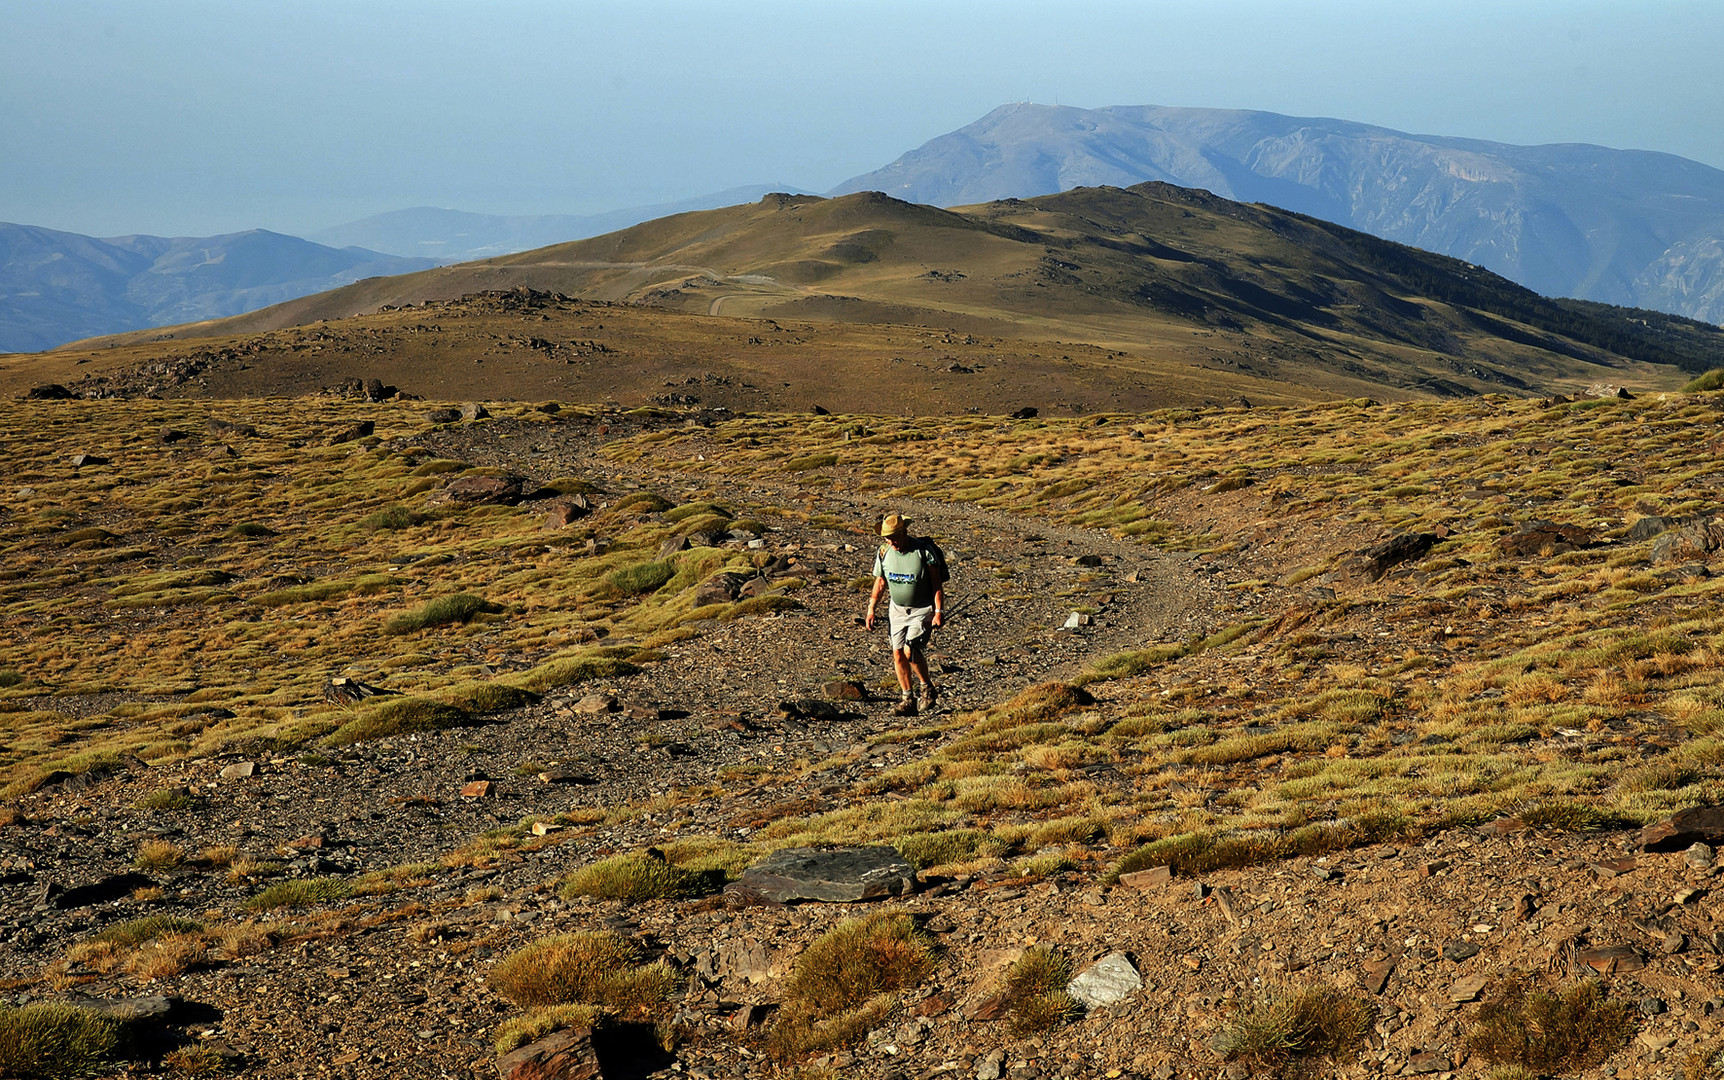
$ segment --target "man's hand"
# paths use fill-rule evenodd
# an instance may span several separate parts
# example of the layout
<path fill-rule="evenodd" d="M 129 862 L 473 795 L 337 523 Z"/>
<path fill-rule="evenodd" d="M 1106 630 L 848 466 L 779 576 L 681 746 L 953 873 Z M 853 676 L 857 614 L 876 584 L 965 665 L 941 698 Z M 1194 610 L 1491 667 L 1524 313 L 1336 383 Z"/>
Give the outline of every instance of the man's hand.
<path fill-rule="evenodd" d="M 943 625 L 942 609 L 936 608 L 933 613 L 931 622 L 933 627 L 939 628 Z"/>
<path fill-rule="evenodd" d="M 876 617 L 875 610 L 872 606 L 866 611 L 865 622 L 866 629 L 871 631 L 874 627 Z"/>

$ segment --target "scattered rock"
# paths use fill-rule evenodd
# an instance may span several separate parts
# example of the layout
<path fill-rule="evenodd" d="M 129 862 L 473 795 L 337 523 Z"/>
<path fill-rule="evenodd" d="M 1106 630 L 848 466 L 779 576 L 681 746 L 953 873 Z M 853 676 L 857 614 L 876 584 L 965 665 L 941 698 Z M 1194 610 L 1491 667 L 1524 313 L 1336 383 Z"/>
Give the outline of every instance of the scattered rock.
<path fill-rule="evenodd" d="M 223 768 L 219 774 L 221 779 L 228 780 L 253 777 L 257 771 L 257 763 L 249 761 L 233 763 Z"/>
<path fill-rule="evenodd" d="M 560 500 L 552 504 L 547 513 L 544 523 L 545 530 L 561 529 L 586 516 L 591 512 L 582 498 L 579 502 L 572 500 Z M 666 556 L 661 554 L 661 559 Z"/>
<path fill-rule="evenodd" d="M 460 477 L 450 482 L 437 497 L 442 501 L 473 505 L 497 504 L 513 505 L 521 500 L 525 492 L 525 478 L 518 476 L 493 476 L 478 475 Z"/>
<path fill-rule="evenodd" d="M 1588 386 L 1584 393 L 1585 397 L 1593 399 L 1609 399 L 1630 400 L 1634 397 L 1627 389 L 1619 385 L 1604 383 L 1596 383 Z"/>
<path fill-rule="evenodd" d="M 364 394 L 367 401 L 374 403 L 383 402 L 388 395 L 386 388 L 380 379 L 374 377 L 364 380 Z"/>
<path fill-rule="evenodd" d="M 480 799 L 490 797 L 493 793 L 493 782 L 489 780 L 475 780 L 465 783 L 460 792 L 462 798 Z"/>
<path fill-rule="evenodd" d="M 1696 560 L 1704 561 L 1724 547 L 1724 518 L 1713 517 L 1684 524 L 1660 536 L 1653 545 L 1651 555 L 1654 562 L 1663 563 Z"/>
<path fill-rule="evenodd" d="M 697 587 L 693 602 L 696 607 L 733 602 L 739 598 L 742 586 L 750 579 L 746 576 L 735 572 L 720 572 L 708 578 Z"/>
<path fill-rule="evenodd" d="M 746 870 L 739 880 L 726 887 L 725 893 L 745 898 L 755 897 L 781 903 L 797 900 L 851 902 L 910 894 L 916 890 L 915 870 L 894 848 L 879 846 L 826 849 L 790 848 L 772 853 Z"/>
<path fill-rule="evenodd" d="M 467 421 L 473 421 L 490 417 L 491 415 L 483 404 L 470 402 L 460 406 L 460 419 Z"/>
<path fill-rule="evenodd" d="M 1695 842 L 1687 848 L 1684 854 L 1684 862 L 1693 868 L 1702 870 L 1710 868 L 1715 857 L 1715 848 L 1703 842 Z"/>
<path fill-rule="evenodd" d="M 1412 1054 L 1402 1071 L 1402 1075 L 1424 1075 L 1448 1072 L 1452 1069 L 1451 1058 L 1445 1053 L 1433 1050 Z"/>
<path fill-rule="evenodd" d="M 867 691 L 861 682 L 851 680 L 832 680 L 821 685 L 821 694 L 830 700 L 863 702 L 868 699 Z"/>
<path fill-rule="evenodd" d="M 844 720 L 844 714 L 830 703 L 819 699 L 797 699 L 778 702 L 777 708 L 780 714 L 792 719 L 831 723 Z"/>
<path fill-rule="evenodd" d="M 592 715 L 617 711 L 619 707 L 618 699 L 614 696 L 600 693 L 593 693 L 585 696 L 572 706 L 575 712 L 587 715 Z"/>
<path fill-rule="evenodd" d="M 1473 942 L 1467 941 L 1452 941 L 1445 944 L 1442 949 L 1442 954 L 1444 958 L 1453 962 L 1462 962 L 1475 956 L 1481 951 L 1480 946 Z"/>
<path fill-rule="evenodd" d="M 1366 962 L 1363 968 L 1363 975 L 1361 982 L 1366 991 L 1374 995 L 1381 995 L 1386 987 L 1389 979 L 1396 967 L 1392 959 L 1380 959 Z"/>
<path fill-rule="evenodd" d="M 1595 948 L 1581 951 L 1576 956 L 1577 962 L 1601 974 L 1636 971 L 1645 967 L 1645 960 L 1641 953 L 1630 945 Z"/>
<path fill-rule="evenodd" d="M 1171 866 L 1157 866 L 1138 871 L 1129 872 L 1120 875 L 1119 880 L 1122 885 L 1137 889 L 1151 889 L 1165 887 L 1173 881 L 1174 875 Z"/>
<path fill-rule="evenodd" d="M 580 1027 L 563 1029 L 499 1058 L 497 1068 L 501 1080 L 604 1080 L 604 1075 L 593 1047 L 591 1028 Z"/>
<path fill-rule="evenodd" d="M 1697 845 L 1716 845 L 1724 842 L 1724 806 L 1706 806 L 1684 810 L 1642 829 L 1639 839 L 1641 849 L 1651 852 L 1667 852 L 1685 850 Z"/>
<path fill-rule="evenodd" d="M 86 453 L 81 453 L 71 456 L 70 461 L 73 466 L 79 468 L 90 466 L 96 466 L 108 464 L 109 458 Z"/>
<path fill-rule="evenodd" d="M 1104 957 L 1072 979 L 1066 989 L 1069 994 L 1090 1009 L 1100 1008 L 1122 1001 L 1142 988 L 1143 981 L 1137 969 L 1125 953 L 1115 952 Z"/>
<path fill-rule="evenodd" d="M 1449 996 L 1450 1001 L 1456 1003 L 1465 1003 L 1474 1001 L 1481 995 L 1491 976 L 1484 974 L 1477 974 L 1462 978 L 1452 985 Z"/>
<path fill-rule="evenodd" d="M 161 1021 L 166 1019 L 182 1001 L 178 997 L 162 995 L 152 995 L 132 998 L 97 998 L 79 999 L 72 1002 L 79 1008 L 122 1023 L 129 1023 L 148 1020 Z"/>
<path fill-rule="evenodd" d="M 1091 626 L 1094 621 L 1092 616 L 1074 611 L 1067 618 L 1062 627 L 1068 630 Z"/>
<path fill-rule="evenodd" d="M 1600 543 L 1598 532 L 1583 526 L 1557 523 L 1544 520 L 1532 520 L 1525 523 L 1515 532 L 1498 539 L 1498 548 L 1506 554 L 1522 557 L 1559 554 L 1578 549 L 1593 547 Z"/>
<path fill-rule="evenodd" d="M 1393 567 L 1402 563 L 1420 558 L 1430 551 L 1439 538 L 1436 532 L 1399 533 L 1383 542 L 1359 551 L 1355 557 L 1357 572 L 1368 581 L 1377 581 L 1387 574 Z"/>
<path fill-rule="evenodd" d="M 371 436 L 375 430 L 375 423 L 369 420 L 355 422 L 332 432 L 326 440 L 326 445 L 338 445 Z"/>
<path fill-rule="evenodd" d="M 444 424 L 457 422 L 462 419 L 462 413 L 460 409 L 454 408 L 439 408 L 430 410 L 423 414 L 425 420 L 430 423 L 437 424 Z"/>

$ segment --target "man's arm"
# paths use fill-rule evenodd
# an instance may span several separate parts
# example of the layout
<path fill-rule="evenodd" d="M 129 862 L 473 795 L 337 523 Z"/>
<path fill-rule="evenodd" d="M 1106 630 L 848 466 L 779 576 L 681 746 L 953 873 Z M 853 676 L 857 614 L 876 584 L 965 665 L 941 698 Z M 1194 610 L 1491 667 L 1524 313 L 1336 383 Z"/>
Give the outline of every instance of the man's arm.
<path fill-rule="evenodd" d="M 886 589 L 885 578 L 875 577 L 866 612 L 865 623 L 867 629 L 872 630 L 874 626 L 876 615 L 876 607 L 880 598 Z"/>
<path fill-rule="evenodd" d="M 933 608 L 932 625 L 939 628 L 943 621 L 944 593 L 943 582 L 936 585 L 933 596 Z"/>

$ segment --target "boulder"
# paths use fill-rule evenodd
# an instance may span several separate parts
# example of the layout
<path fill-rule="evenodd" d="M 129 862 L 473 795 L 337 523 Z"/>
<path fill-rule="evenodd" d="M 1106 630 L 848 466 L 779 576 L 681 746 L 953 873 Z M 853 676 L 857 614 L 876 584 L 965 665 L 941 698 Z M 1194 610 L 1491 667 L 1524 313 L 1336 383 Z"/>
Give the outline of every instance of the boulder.
<path fill-rule="evenodd" d="M 1532 520 L 1525 523 L 1515 532 L 1499 538 L 1498 547 L 1505 554 L 1523 557 L 1539 555 L 1552 555 L 1597 545 L 1601 542 L 1595 530 L 1582 526 L 1539 520 Z"/>
<path fill-rule="evenodd" d="M 821 685 L 821 694 L 830 700 L 841 701 L 866 701 L 868 695 L 862 683 L 854 680 L 832 680 Z"/>
<path fill-rule="evenodd" d="M 70 1002 L 82 1010 L 100 1015 L 121 1023 L 127 1023 L 150 1020 L 164 1021 L 182 1001 L 177 996 L 151 995 L 131 998 L 102 998 L 80 999 Z"/>
<path fill-rule="evenodd" d="M 1089 1009 L 1101 1008 L 1124 1000 L 1142 988 L 1143 981 L 1137 969 L 1125 953 L 1115 952 L 1104 957 L 1080 973 L 1067 984 L 1066 992 Z"/>
<path fill-rule="evenodd" d="M 734 572 L 720 572 L 708 578 L 697 587 L 693 603 L 697 607 L 713 604 L 733 602 L 738 599 L 743 585 L 750 579 L 746 575 Z"/>
<path fill-rule="evenodd" d="M 1632 524 L 1626 535 L 1628 542 L 1638 542 L 1651 539 L 1680 523 L 1682 519 L 1662 516 L 1646 516 L 1638 519 Z"/>
<path fill-rule="evenodd" d="M 495 504 L 513 505 L 522 499 L 525 489 L 525 478 L 518 476 L 493 476 L 478 475 L 460 477 L 450 482 L 438 496 L 442 501 L 473 505 Z"/>
<path fill-rule="evenodd" d="M 106 457 L 85 453 L 81 453 L 72 456 L 70 460 L 74 467 L 94 466 L 108 464 L 110 460 Z"/>
<path fill-rule="evenodd" d="M 1662 852 L 1685 851 L 1698 843 L 1716 847 L 1724 842 L 1724 806 L 1707 806 L 1687 809 L 1642 829 L 1639 840 L 1642 850 Z"/>
<path fill-rule="evenodd" d="M 1724 519 L 1714 517 L 1687 522 L 1658 537 L 1652 548 L 1652 557 L 1655 562 L 1680 562 L 1686 560 L 1704 560 L 1724 547 Z"/>
<path fill-rule="evenodd" d="M 844 720 L 844 714 L 834 706 L 826 701 L 815 699 L 796 699 L 780 701 L 777 706 L 778 711 L 787 718 L 821 722 L 838 722 Z"/>
<path fill-rule="evenodd" d="M 1420 558 L 1430 551 L 1439 538 L 1436 532 L 1399 533 L 1378 544 L 1359 551 L 1356 556 L 1358 569 L 1361 575 L 1371 582 L 1379 580 L 1398 564 Z"/>
<path fill-rule="evenodd" d="M 1010 418 L 1015 419 L 1029 419 L 1038 417 L 1038 409 L 1034 407 L 1023 407 L 1010 414 Z"/>
<path fill-rule="evenodd" d="M 225 766 L 220 773 L 220 779 L 227 780 L 247 778 L 254 776 L 257 771 L 257 763 L 250 761 L 243 761 Z"/>
<path fill-rule="evenodd" d="M 380 379 L 370 378 L 364 381 L 364 393 L 367 400 L 371 402 L 382 402 L 386 396 L 386 388 Z"/>
<path fill-rule="evenodd" d="M 423 414 L 426 421 L 435 424 L 444 424 L 457 422 L 462 419 L 461 410 L 454 408 L 438 408 L 430 410 Z"/>
<path fill-rule="evenodd" d="M 467 421 L 473 421 L 490 417 L 488 410 L 480 403 L 469 402 L 463 404 L 460 408 L 460 419 Z"/>
<path fill-rule="evenodd" d="M 916 888 L 915 870 L 894 848 L 879 846 L 826 849 L 790 848 L 773 853 L 747 869 L 739 880 L 726 887 L 725 893 L 743 899 L 762 899 L 779 903 L 804 900 L 832 902 L 855 902 L 911 894 Z"/>
<path fill-rule="evenodd" d="M 592 1030 L 586 1027 L 563 1029 L 500 1057 L 496 1063 L 501 1080 L 603 1080 L 604 1074 L 592 1044 Z"/>
<path fill-rule="evenodd" d="M 29 389 L 25 395 L 25 400 L 68 400 L 74 397 L 73 393 L 66 387 L 60 384 L 46 384 Z"/>
<path fill-rule="evenodd" d="M 326 445 L 337 445 L 358 440 L 373 435 L 375 430 L 374 421 L 366 420 L 356 422 L 334 430 L 326 440 Z"/>
<path fill-rule="evenodd" d="M 549 530 L 560 529 L 587 515 L 590 511 L 584 504 L 584 499 L 580 503 L 570 500 L 560 500 L 551 505 L 544 522 L 544 529 Z"/>

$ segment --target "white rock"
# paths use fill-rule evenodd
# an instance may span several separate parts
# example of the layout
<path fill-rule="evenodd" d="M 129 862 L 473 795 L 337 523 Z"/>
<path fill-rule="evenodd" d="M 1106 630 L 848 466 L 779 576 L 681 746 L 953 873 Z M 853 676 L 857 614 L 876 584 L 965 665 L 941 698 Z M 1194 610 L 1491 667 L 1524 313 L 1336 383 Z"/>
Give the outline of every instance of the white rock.
<path fill-rule="evenodd" d="M 1116 952 L 1101 959 L 1074 978 L 1067 986 L 1067 992 L 1088 1008 L 1095 1009 L 1121 1001 L 1142 988 L 1143 982 L 1139 972 L 1124 953 Z"/>

